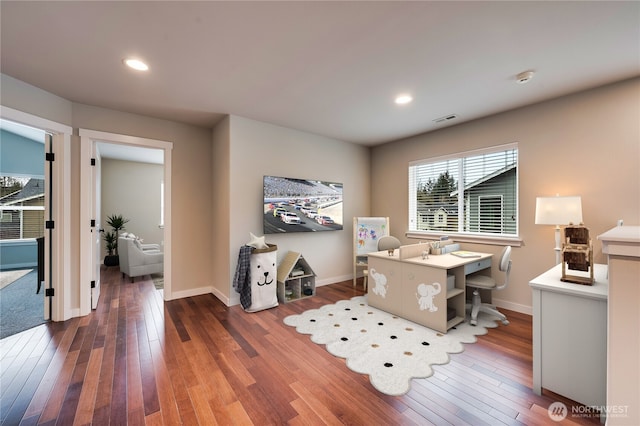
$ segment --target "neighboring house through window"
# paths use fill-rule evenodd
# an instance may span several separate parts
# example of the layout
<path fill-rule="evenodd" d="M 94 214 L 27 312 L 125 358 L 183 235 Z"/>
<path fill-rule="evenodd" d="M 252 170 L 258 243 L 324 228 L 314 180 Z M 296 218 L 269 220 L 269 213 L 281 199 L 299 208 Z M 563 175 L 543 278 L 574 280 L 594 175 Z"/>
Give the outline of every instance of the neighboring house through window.
<path fill-rule="evenodd" d="M 0 207 L 1 216 L 0 225 L 0 240 L 14 240 L 36 238 L 44 235 L 44 179 L 28 179 L 3 176 L 1 180 Z"/>

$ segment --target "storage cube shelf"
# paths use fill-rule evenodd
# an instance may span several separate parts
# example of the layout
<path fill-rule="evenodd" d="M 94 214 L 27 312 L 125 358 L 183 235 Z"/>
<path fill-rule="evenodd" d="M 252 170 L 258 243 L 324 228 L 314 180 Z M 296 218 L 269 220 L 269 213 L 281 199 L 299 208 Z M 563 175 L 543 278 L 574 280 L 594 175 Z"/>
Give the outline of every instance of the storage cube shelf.
<path fill-rule="evenodd" d="M 281 263 L 278 268 L 277 296 L 280 303 L 286 303 L 315 295 L 315 274 L 301 254 L 296 252 L 289 251 Z"/>

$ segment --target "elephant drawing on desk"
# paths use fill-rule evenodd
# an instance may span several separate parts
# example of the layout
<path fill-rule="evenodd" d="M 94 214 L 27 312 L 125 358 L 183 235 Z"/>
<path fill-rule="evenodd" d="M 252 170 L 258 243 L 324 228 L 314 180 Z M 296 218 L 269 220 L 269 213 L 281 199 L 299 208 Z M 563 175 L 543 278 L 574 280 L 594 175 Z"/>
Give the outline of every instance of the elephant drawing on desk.
<path fill-rule="evenodd" d="M 378 272 L 372 267 L 369 272 L 369 277 L 373 278 L 375 285 L 373 289 L 374 293 L 383 298 L 387 297 L 386 296 L 387 286 L 387 280 L 386 276 Z"/>
<path fill-rule="evenodd" d="M 442 289 L 440 283 L 434 282 L 433 284 L 429 285 L 422 283 L 417 286 L 417 290 L 416 297 L 418 301 L 421 311 L 427 310 L 430 312 L 434 312 L 438 310 L 438 307 L 434 305 L 433 300 L 436 295 L 440 293 Z"/>

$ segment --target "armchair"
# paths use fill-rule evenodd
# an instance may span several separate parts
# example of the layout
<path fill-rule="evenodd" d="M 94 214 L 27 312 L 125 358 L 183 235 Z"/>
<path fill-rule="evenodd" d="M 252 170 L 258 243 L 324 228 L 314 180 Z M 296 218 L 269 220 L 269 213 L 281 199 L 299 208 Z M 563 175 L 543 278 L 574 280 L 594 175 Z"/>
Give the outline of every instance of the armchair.
<path fill-rule="evenodd" d="M 118 242 L 119 266 L 124 278 L 125 274 L 130 277 L 131 282 L 133 282 L 134 277 L 157 273 L 162 273 L 164 269 L 163 264 L 163 254 L 159 249 L 159 245 L 153 244 L 141 244 L 137 239 L 125 237 L 119 237 Z"/>

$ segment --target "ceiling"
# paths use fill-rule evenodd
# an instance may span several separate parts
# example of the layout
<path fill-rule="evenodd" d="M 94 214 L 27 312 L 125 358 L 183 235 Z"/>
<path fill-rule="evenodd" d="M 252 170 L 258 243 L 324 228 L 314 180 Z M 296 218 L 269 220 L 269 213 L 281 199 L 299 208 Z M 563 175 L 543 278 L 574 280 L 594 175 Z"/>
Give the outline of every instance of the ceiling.
<path fill-rule="evenodd" d="M 164 151 L 160 149 L 147 148 L 139 146 L 134 146 L 101 142 L 97 144 L 101 159 L 105 158 L 145 163 L 160 164 L 164 164 Z"/>
<path fill-rule="evenodd" d="M 554 2 L 402 2 L 310 2 L 184 2 L 44 2 L 0 1 L 1 72 L 75 102 L 177 121 L 211 128 L 224 115 L 231 114 L 368 146 L 415 135 L 571 93 L 640 75 L 640 2 Z M 126 68 L 121 60 L 133 55 L 147 62 L 151 70 L 141 73 Z M 395 95 L 406 92 L 413 96 L 414 102 L 400 106 L 393 103 Z M 528 84 L 516 84 L 516 74 L 528 70 L 536 72 Z M 458 118 L 439 124 L 432 120 L 453 114 Z"/>

